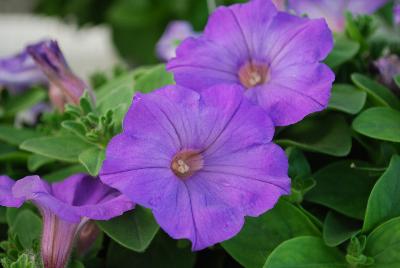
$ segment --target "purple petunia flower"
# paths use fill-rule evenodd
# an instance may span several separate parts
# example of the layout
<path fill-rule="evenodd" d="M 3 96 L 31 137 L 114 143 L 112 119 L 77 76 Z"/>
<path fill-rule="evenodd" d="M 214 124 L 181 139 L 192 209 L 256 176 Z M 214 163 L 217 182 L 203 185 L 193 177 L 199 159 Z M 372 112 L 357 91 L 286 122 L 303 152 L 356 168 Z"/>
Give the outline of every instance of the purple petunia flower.
<path fill-rule="evenodd" d="M 174 73 L 177 84 L 201 91 L 213 85 L 225 83 L 240 85 L 248 98 L 262 107 L 269 113 L 276 125 L 282 126 L 296 123 L 310 113 L 322 110 L 327 106 L 334 75 L 332 71 L 325 65 L 320 63 L 332 49 L 333 43 L 332 35 L 324 20 L 312 20 L 305 18 L 300 18 L 284 12 L 278 12 L 270 0 L 255 0 L 245 4 L 238 4 L 227 7 L 220 7 L 211 15 L 203 35 L 198 38 L 189 38 L 180 45 L 177 51 L 177 57 L 168 63 L 167 68 Z"/>
<path fill-rule="evenodd" d="M 400 90 L 396 85 L 393 78 L 397 75 L 400 75 L 400 58 L 396 55 L 392 54 L 380 58 L 374 62 L 375 67 L 377 68 L 380 74 L 380 81 L 392 90 L 395 94 L 400 95 Z"/>
<path fill-rule="evenodd" d="M 87 224 L 90 219 L 99 220 L 107 220 L 120 215 L 124 212 L 133 208 L 133 203 L 119 192 L 101 183 L 99 179 L 93 178 L 83 174 L 78 174 L 68 178 L 61 182 L 49 184 L 37 176 L 29 176 L 15 182 L 6 176 L 0 176 L 0 195 L 1 193 L 0 205 L 7 206 L 17 207 L 21 206 L 24 201 L 30 201 L 37 206 L 43 217 L 43 232 L 41 246 L 41 250 L 44 267 L 65 267 L 75 238 L 82 228 Z"/>
<path fill-rule="evenodd" d="M 21 91 L 33 85 L 42 84 L 46 84 L 47 80 L 41 70 L 37 67 L 35 63 L 26 51 L 24 51 L 21 53 L 8 58 L 0 59 L 0 87 L 6 87 L 12 92 L 16 93 Z"/>
<path fill-rule="evenodd" d="M 280 196 L 290 192 L 290 180 L 287 175 L 288 163 L 283 150 L 271 142 L 274 131 L 273 123 L 267 114 L 258 106 L 251 104 L 243 95 L 240 87 L 233 85 L 222 85 L 205 90 L 200 94 L 192 90 L 177 86 L 169 86 L 147 95 L 137 95 L 124 120 L 123 132 L 112 139 L 108 146 L 100 177 L 103 182 L 119 190 L 134 202 L 151 209 L 159 225 L 175 239 L 187 238 L 191 240 L 193 250 L 199 250 L 232 237 L 239 232 L 244 223 L 244 216 L 257 216 L 272 208 Z"/>
<path fill-rule="evenodd" d="M 279 11 L 285 11 L 286 9 L 286 0 L 272 0 L 272 1 L 276 7 Z"/>
<path fill-rule="evenodd" d="M 193 28 L 189 22 L 183 21 L 174 21 L 169 23 L 164 33 L 158 42 L 156 46 L 156 51 L 159 58 L 163 60 L 167 61 L 176 56 L 176 49 L 181 42 L 185 39 L 189 37 L 197 36 L 197 32 L 194 32 Z"/>
<path fill-rule="evenodd" d="M 371 14 L 386 3 L 389 1 L 387 0 L 333 0 L 288 0 L 288 10 L 292 9 L 299 15 L 307 14 L 308 17 L 313 18 L 325 18 L 330 28 L 335 32 L 343 32 L 345 25 L 345 12 L 348 11 L 354 14 Z"/>
<path fill-rule="evenodd" d="M 393 9 L 394 22 L 397 26 L 398 25 L 400 24 L 400 3 L 399 3 L 395 4 L 395 5 Z"/>
<path fill-rule="evenodd" d="M 47 77 L 50 84 L 49 95 L 52 102 L 59 110 L 63 110 L 65 103 L 71 103 L 78 104 L 81 97 L 86 89 L 91 93 L 91 92 L 87 85 L 71 71 L 56 41 L 47 40 L 27 47 L 27 51 L 38 67 Z"/>

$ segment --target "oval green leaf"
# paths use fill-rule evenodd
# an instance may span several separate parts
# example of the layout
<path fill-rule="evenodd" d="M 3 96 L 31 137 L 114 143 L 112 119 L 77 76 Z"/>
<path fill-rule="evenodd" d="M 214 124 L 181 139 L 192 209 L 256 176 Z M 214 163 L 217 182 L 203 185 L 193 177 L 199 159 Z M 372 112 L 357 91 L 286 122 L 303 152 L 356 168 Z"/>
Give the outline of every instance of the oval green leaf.
<path fill-rule="evenodd" d="M 373 103 L 380 106 L 384 106 L 391 107 L 396 109 L 400 109 L 400 102 L 398 98 L 387 88 L 377 82 L 362 74 L 355 73 L 350 76 L 354 84 L 367 93 Z"/>
<path fill-rule="evenodd" d="M 290 203 L 281 199 L 273 209 L 257 218 L 247 218 L 244 226 L 240 233 L 233 238 L 222 243 L 222 245 L 230 255 L 246 268 L 257 268 L 262 267 L 271 251 L 285 240 L 302 235 L 320 235 L 320 232 L 302 211 Z"/>
<path fill-rule="evenodd" d="M 366 101 L 367 94 L 365 92 L 361 91 L 350 85 L 346 84 L 334 84 L 332 88 L 331 96 L 328 108 L 331 109 L 343 112 L 350 114 L 355 114 L 359 113 L 364 106 Z"/>
<path fill-rule="evenodd" d="M 364 254 L 373 258 L 375 262 L 370 268 L 396 268 L 400 267 L 400 217 L 389 220 L 378 227 L 368 236 L 366 246 Z"/>
<path fill-rule="evenodd" d="M 339 245 L 346 241 L 361 231 L 361 224 L 360 222 L 337 213 L 330 211 L 327 215 L 324 222 L 323 233 L 323 238 L 326 244 L 331 247 L 334 247 Z"/>
<path fill-rule="evenodd" d="M 158 225 L 155 221 L 150 211 L 146 209 L 137 206 L 134 210 L 125 213 L 121 216 L 112 219 L 108 221 L 97 221 L 99 227 L 115 241 L 121 245 L 134 251 L 143 252 L 147 248 L 159 229 Z"/>
<path fill-rule="evenodd" d="M 268 258 L 263 268 L 307 268 L 311 267 L 320 268 L 347 268 L 348 266 L 343 255 L 342 255 L 338 249 L 326 246 L 321 238 L 315 237 L 304 236 L 300 237 L 297 237 L 284 242 L 275 249 Z"/>
<path fill-rule="evenodd" d="M 369 196 L 376 180 L 376 174 L 372 173 L 367 170 L 362 170 L 353 168 L 354 165 L 362 165 L 362 163 L 346 160 L 330 164 L 316 172 L 313 176 L 317 183 L 315 187 L 308 192 L 305 196 L 306 200 L 328 207 L 349 217 L 363 220 Z"/>
<path fill-rule="evenodd" d="M 400 112 L 396 110 L 390 108 L 384 107 L 375 107 L 364 111 L 359 115 L 355 119 L 352 124 L 353 129 L 359 133 L 372 138 L 380 140 L 395 142 L 400 142 Z"/>
<path fill-rule="evenodd" d="M 400 171 L 400 156 L 394 155 L 391 160 L 389 166 L 383 175 L 379 179 L 372 190 L 371 194 L 369 198 L 363 227 L 363 231 L 367 231 L 370 230 L 379 224 L 391 218 L 400 216 L 400 181 L 399 177 Z"/>
<path fill-rule="evenodd" d="M 334 47 L 330 54 L 328 56 L 325 61 L 326 64 L 332 68 L 338 67 L 339 66 L 347 61 L 352 59 L 357 53 L 359 50 L 360 46 L 358 42 L 355 42 L 346 38 L 342 37 L 340 38 L 336 38 L 335 41 Z"/>
<path fill-rule="evenodd" d="M 351 149 L 351 143 L 352 145 L 350 129 L 344 117 L 338 114 L 333 114 L 329 114 L 309 117 L 297 124 L 288 127 L 281 132 L 276 141 L 279 144 L 283 146 L 294 146 L 307 151 L 317 152 L 334 156 L 344 156 L 348 155 Z"/>

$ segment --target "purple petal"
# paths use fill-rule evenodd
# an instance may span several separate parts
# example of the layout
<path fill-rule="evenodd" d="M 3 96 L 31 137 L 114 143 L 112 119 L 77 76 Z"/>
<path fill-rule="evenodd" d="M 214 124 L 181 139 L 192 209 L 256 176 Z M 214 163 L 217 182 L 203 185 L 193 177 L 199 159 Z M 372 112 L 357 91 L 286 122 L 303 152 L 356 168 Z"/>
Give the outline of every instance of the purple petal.
<path fill-rule="evenodd" d="M 355 14 L 371 14 L 373 13 L 388 2 L 388 0 L 371 0 L 367 1 L 363 0 L 350 0 L 347 9 L 350 11 Z"/>
<path fill-rule="evenodd" d="M 29 176 L 17 181 L 13 188 L 13 193 L 15 197 L 24 198 L 31 201 L 35 204 L 42 210 L 48 210 L 64 220 L 72 222 L 80 222 L 82 217 L 99 220 L 106 220 L 120 215 L 124 212 L 133 208 L 133 204 L 126 198 L 117 191 L 102 184 L 98 179 L 83 174 L 79 174 L 70 177 L 61 182 L 50 185 L 46 182 L 42 180 L 37 176 Z"/>
<path fill-rule="evenodd" d="M 279 197 L 290 191 L 290 181 L 287 175 L 287 158 L 279 147 L 270 143 L 274 129 L 272 122 L 263 109 L 250 103 L 243 95 L 241 87 L 233 85 L 220 85 L 202 91 L 200 95 L 194 91 L 177 86 L 167 87 L 150 94 L 141 96 L 139 102 L 134 102 L 125 119 L 123 133 L 113 138 L 108 146 L 104 165 L 100 175 L 103 182 L 119 190 L 133 201 L 151 209 L 161 227 L 174 238 L 187 238 L 191 240 L 193 249 L 198 250 L 230 238 L 242 228 L 245 215 L 256 216 L 273 207 Z M 198 155 L 197 162 L 189 162 L 195 170 L 187 177 L 183 177 L 185 169 L 176 169 L 176 156 L 185 155 L 189 151 Z"/>
<path fill-rule="evenodd" d="M 163 60 L 167 61 L 175 57 L 176 53 L 176 49 L 180 43 L 188 37 L 192 37 L 197 35 L 193 30 L 192 26 L 188 22 L 184 21 L 174 21 L 169 23 L 164 33 L 156 45 L 156 49 L 158 57 Z"/>
<path fill-rule="evenodd" d="M 32 59 L 26 51 L 24 51 L 14 56 L 7 58 L 0 59 L 0 86 L 3 86 L 9 89 L 13 92 L 18 92 L 34 85 L 41 84 L 45 84 L 47 80 L 40 69 L 36 65 Z"/>
<path fill-rule="evenodd" d="M 394 21 L 395 24 L 399 25 L 400 23 L 400 4 L 395 4 L 393 11 Z"/>
<path fill-rule="evenodd" d="M 12 193 L 12 188 L 15 183 L 16 182 L 7 176 L 0 176 L 0 204 L 1 206 L 12 207 L 19 207 L 24 203 L 24 199 L 22 198 L 16 198 Z"/>

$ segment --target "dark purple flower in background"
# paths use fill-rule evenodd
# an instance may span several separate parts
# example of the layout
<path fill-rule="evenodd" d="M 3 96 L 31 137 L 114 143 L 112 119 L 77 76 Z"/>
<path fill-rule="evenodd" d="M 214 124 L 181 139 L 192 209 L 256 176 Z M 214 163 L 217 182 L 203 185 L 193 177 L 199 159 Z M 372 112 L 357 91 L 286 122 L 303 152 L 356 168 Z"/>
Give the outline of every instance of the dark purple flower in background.
<path fill-rule="evenodd" d="M 15 55 L 11 57 L 0 59 L 0 87 L 5 87 L 13 93 L 17 93 L 34 85 L 42 84 L 46 84 L 47 80 L 41 70 L 37 67 L 35 63 L 27 52 L 23 51 L 22 53 Z"/>
<path fill-rule="evenodd" d="M 97 220 L 107 220 L 120 215 L 133 208 L 133 203 L 119 192 L 101 183 L 99 179 L 83 174 L 78 174 L 68 178 L 61 182 L 50 184 L 36 176 L 29 176 L 15 182 L 6 176 L 0 177 L 0 205 L 6 206 L 19 207 L 25 201 L 30 201 L 37 206 L 41 213 L 43 218 L 43 230 L 41 246 L 41 250 L 43 262 L 45 268 L 54 267 L 64 267 L 67 263 L 74 240 L 77 235 L 84 226 L 88 223 L 90 219 Z"/>
<path fill-rule="evenodd" d="M 397 26 L 398 25 L 400 24 L 400 3 L 396 3 L 394 6 L 393 10 L 394 22 Z"/>
<path fill-rule="evenodd" d="M 296 123 L 310 113 L 322 110 L 327 107 L 334 75 L 332 71 L 324 64 L 320 63 L 332 49 L 333 45 L 332 34 L 323 19 L 313 20 L 301 18 L 282 12 L 278 12 L 270 0 L 255 0 L 245 4 L 238 4 L 227 7 L 219 7 L 210 17 L 203 35 L 198 38 L 188 38 L 178 47 L 177 56 L 168 63 L 167 68 L 174 73 L 177 84 L 201 91 L 211 86 L 224 83 L 240 85 L 248 98 L 262 107 L 269 113 L 276 125 L 281 126 Z"/>
<path fill-rule="evenodd" d="M 392 91 L 398 95 L 400 95 L 400 91 L 399 87 L 395 84 L 394 80 L 394 76 L 399 75 L 400 75 L 400 58 L 396 55 L 392 54 L 384 57 L 379 58 L 378 60 L 374 62 L 375 67 L 377 68 L 380 74 L 380 81 L 392 90 Z"/>
<path fill-rule="evenodd" d="M 166 29 L 156 46 L 156 50 L 158 57 L 162 60 L 167 61 L 176 56 L 176 49 L 178 46 L 184 39 L 198 35 L 193 29 L 190 23 L 186 21 L 171 21 L 166 28 Z"/>
<path fill-rule="evenodd" d="M 288 9 L 293 10 L 299 15 L 306 15 L 311 18 L 325 18 L 330 28 L 335 32 L 343 32 L 345 25 L 345 12 L 348 11 L 354 14 L 371 14 L 388 2 L 388 0 L 288 0 Z"/>
<path fill-rule="evenodd" d="M 85 82 L 78 77 L 72 72 L 67 63 L 56 41 L 51 40 L 47 40 L 27 47 L 27 51 L 40 69 L 47 77 L 50 85 L 50 89 L 49 95 L 52 102 L 59 110 L 63 110 L 65 104 L 68 103 L 78 104 L 81 97 L 86 89 L 91 93 L 91 92 Z"/>
<path fill-rule="evenodd" d="M 290 180 L 287 174 L 288 163 L 283 150 L 271 142 L 274 131 L 273 123 L 265 111 L 244 98 L 241 88 L 235 85 L 221 85 L 204 90 L 200 94 L 195 91 L 178 86 L 169 86 L 149 94 L 136 96 L 130 109 L 124 119 L 123 132 L 112 139 L 108 146 L 100 177 L 103 182 L 119 190 L 134 202 L 151 209 L 157 221 L 166 232 L 176 239 L 186 238 L 191 240 L 193 250 L 199 250 L 232 237 L 239 232 L 244 223 L 244 216 L 258 216 L 273 207 L 281 195 L 288 194 L 290 190 Z"/>

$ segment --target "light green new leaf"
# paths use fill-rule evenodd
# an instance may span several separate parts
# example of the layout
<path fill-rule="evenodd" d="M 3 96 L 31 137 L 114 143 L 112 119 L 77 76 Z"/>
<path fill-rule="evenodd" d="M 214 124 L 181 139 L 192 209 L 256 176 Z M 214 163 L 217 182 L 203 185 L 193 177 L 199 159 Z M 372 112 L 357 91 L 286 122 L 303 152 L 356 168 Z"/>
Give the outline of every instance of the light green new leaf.
<path fill-rule="evenodd" d="M 400 156 L 396 155 L 392 157 L 392 158 L 388 168 L 385 172 L 379 179 L 372 190 L 371 194 L 369 198 L 363 227 L 363 231 L 368 231 L 387 220 L 391 218 L 400 216 Z"/>
<path fill-rule="evenodd" d="M 79 155 L 79 160 L 85 167 L 89 173 L 89 174 L 93 176 L 97 176 L 101 167 L 102 164 L 105 158 L 105 150 L 97 147 L 93 147 L 84 151 L 80 154 Z"/>
<path fill-rule="evenodd" d="M 257 268 L 262 267 L 271 251 L 285 240 L 298 236 L 305 235 L 320 235 L 320 232 L 302 211 L 290 203 L 284 200 L 280 200 L 274 208 L 266 213 L 256 218 L 248 217 L 244 226 L 240 233 L 231 239 L 221 244 L 231 256 L 246 268 Z"/>
<path fill-rule="evenodd" d="M 56 136 L 54 137 L 45 137 L 30 139 L 23 142 L 20 146 L 21 149 L 28 151 L 54 159 L 69 162 L 78 162 L 78 158 L 81 153 L 86 150 L 93 147 L 95 145 L 90 144 L 75 136 Z"/>
<path fill-rule="evenodd" d="M 28 170 L 31 172 L 33 172 L 37 170 L 44 165 L 54 162 L 55 161 L 54 159 L 41 155 L 33 154 L 29 156 L 27 166 L 28 164 Z"/>
<path fill-rule="evenodd" d="M 108 221 L 97 221 L 99 227 L 115 241 L 125 247 L 135 251 L 142 252 L 147 248 L 157 232 L 159 228 L 158 224 L 155 221 L 153 216 L 149 210 L 136 206 L 134 210 L 125 213 L 121 216 L 112 219 Z"/>
<path fill-rule="evenodd" d="M 348 266 L 344 257 L 338 249 L 326 246 L 321 238 L 306 236 L 301 236 L 285 241 L 272 252 L 265 263 L 264 268 L 309 268 L 313 267 L 318 268 L 347 268 Z"/>
<path fill-rule="evenodd" d="M 147 93 L 155 90 L 159 88 L 170 84 L 174 84 L 173 74 L 166 71 L 164 63 L 156 66 L 151 69 L 146 71 L 146 73 L 140 76 L 137 80 L 135 84 L 135 90 L 143 93 Z"/>
<path fill-rule="evenodd" d="M 372 138 L 387 141 L 396 142 L 400 142 L 400 112 L 396 110 L 386 107 L 375 107 L 364 111 L 359 115 L 355 119 L 352 125 L 353 129 L 359 133 Z"/>

